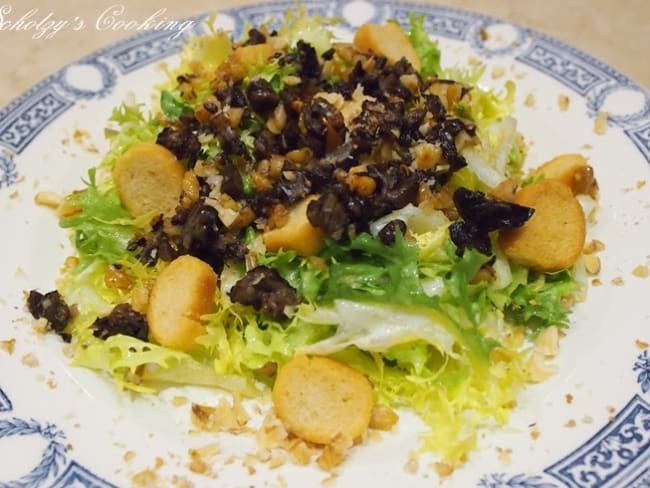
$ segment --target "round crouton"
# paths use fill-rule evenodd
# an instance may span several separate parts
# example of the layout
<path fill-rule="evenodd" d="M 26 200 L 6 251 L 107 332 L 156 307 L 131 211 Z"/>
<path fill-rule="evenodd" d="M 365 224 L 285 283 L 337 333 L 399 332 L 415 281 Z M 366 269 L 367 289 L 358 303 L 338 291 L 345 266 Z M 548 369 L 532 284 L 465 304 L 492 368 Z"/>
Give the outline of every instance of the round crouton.
<path fill-rule="evenodd" d="M 300 355 L 293 358 L 280 369 L 273 390 L 273 399 L 278 416 L 290 432 L 307 441 L 319 444 L 328 444 L 341 435 L 353 440 L 359 438 L 367 429 L 370 421 L 373 404 L 373 394 L 371 385 L 365 375 L 343 363 L 326 357 Z"/>
<path fill-rule="evenodd" d="M 152 289 L 147 310 L 147 319 L 152 338 L 161 345 L 177 350 L 187 351 L 197 347 L 195 339 L 205 333 L 205 328 L 200 322 L 200 317 L 210 312 L 213 302 L 217 284 L 217 276 L 211 266 L 199 259 L 189 255 L 182 255 L 174 260 L 161 271 Z"/>
<path fill-rule="evenodd" d="M 499 232 L 499 244 L 504 253 L 514 261 L 541 272 L 553 272 L 568 268 L 576 262 L 580 255 L 584 246 L 586 227 L 585 217 L 581 205 L 574 196 L 570 187 L 558 180 L 544 179 L 519 190 L 514 199 L 515 203 L 534 208 L 535 212 L 529 221 L 523 226 L 519 228 L 503 230 Z"/>
<path fill-rule="evenodd" d="M 124 206 L 132 215 L 137 216 L 152 212 L 161 213 L 167 215 L 173 213 L 178 204 L 182 191 L 185 170 L 174 154 L 159 144 L 143 142 L 134 145 L 117 160 L 113 171 L 113 175 L 117 191 Z"/>

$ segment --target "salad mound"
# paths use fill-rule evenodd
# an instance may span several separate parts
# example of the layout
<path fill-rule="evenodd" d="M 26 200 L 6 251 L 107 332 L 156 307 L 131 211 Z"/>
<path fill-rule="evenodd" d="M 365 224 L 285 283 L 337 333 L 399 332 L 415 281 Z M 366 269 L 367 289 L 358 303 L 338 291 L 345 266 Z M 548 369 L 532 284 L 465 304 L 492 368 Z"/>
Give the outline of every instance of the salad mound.
<path fill-rule="evenodd" d="M 246 396 L 257 396 L 284 375 L 273 395 L 279 405 L 290 404 L 313 386 L 298 363 L 310 365 L 314 379 L 339 370 L 359 384 L 370 381 L 375 408 L 412 408 L 427 425 L 422 446 L 453 464 L 464 461 L 476 445 L 478 429 L 505 423 L 523 386 L 545 379 L 553 369 L 546 361 L 556 352 L 559 328 L 567 327 L 571 305 L 584 295 L 578 277 L 587 224 L 581 202 L 598 197 L 592 169 L 581 155 L 563 155 L 525 174 L 523 166 L 526 150 L 513 117 L 514 83 L 500 95 L 476 84 L 481 73 L 441 67 L 439 46 L 425 32 L 423 18 L 411 17 L 407 28 L 394 23 L 361 25 L 352 42 L 337 41 L 324 20 L 300 12 L 288 14 L 278 29 L 259 25 L 238 42 L 216 29 L 186 45 L 179 66 L 159 90 L 161 103 L 150 115 L 142 104 L 124 103 L 113 111 L 106 134 L 112 146 L 102 161 L 90 171 L 84 188 L 67 196 L 58 211 L 61 226 L 71 231 L 76 252 L 55 291 L 44 295 L 32 290 L 27 304 L 34 317 L 46 317 L 52 330 L 74 346 L 73 364 L 108 373 L 120 388 L 147 393 L 168 384 L 213 386 Z M 314 419 L 294 419 L 291 408 L 282 408 L 283 422 L 312 433 L 320 409 L 311 402 Z M 371 404 L 364 403 L 364 421 L 355 423 L 354 436 L 368 427 Z M 346 387 L 329 378 L 332 391 Z M 303 379 L 294 382 L 286 365 Z"/>

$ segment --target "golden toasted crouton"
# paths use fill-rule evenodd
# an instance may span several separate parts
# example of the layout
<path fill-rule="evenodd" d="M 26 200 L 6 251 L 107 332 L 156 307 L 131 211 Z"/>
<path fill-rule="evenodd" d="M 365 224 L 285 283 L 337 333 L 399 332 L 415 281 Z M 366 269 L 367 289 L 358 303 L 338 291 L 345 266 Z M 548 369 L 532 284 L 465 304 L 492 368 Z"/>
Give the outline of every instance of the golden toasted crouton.
<path fill-rule="evenodd" d="M 188 255 L 184 255 L 177 258 L 161 271 L 151 291 L 147 312 L 147 318 L 152 338 L 159 344 L 173 349 L 185 351 L 193 349 L 197 346 L 195 339 L 205 333 L 205 328 L 200 322 L 200 317 L 210 311 L 213 302 L 217 284 L 217 276 L 210 265 L 197 258 Z"/>
<path fill-rule="evenodd" d="M 310 202 L 319 198 L 319 195 L 311 195 L 296 204 L 290 211 L 287 217 L 287 222 L 283 226 L 264 232 L 262 237 L 267 250 L 272 251 L 276 251 L 280 249 L 289 250 L 295 250 L 300 256 L 311 256 L 317 254 L 322 248 L 324 244 L 325 236 L 321 229 L 313 226 L 309 221 L 307 215 L 307 208 Z"/>
<path fill-rule="evenodd" d="M 369 51 L 386 57 L 390 63 L 394 63 L 398 61 L 403 57 L 409 61 L 415 70 L 419 71 L 421 68 L 421 61 L 414 47 L 405 33 L 400 26 L 391 22 L 381 25 L 367 23 L 360 26 L 355 34 L 353 42 L 354 46 L 361 51 Z"/>
<path fill-rule="evenodd" d="M 134 145 L 123 155 L 117 161 L 113 171 L 113 175 L 117 191 L 124 206 L 131 214 L 136 216 L 151 212 L 166 214 L 171 214 L 178 204 L 181 195 L 185 170 L 183 166 L 173 154 L 163 146 L 154 143 L 142 142 Z"/>
<path fill-rule="evenodd" d="M 534 178 L 542 176 L 548 179 L 555 179 L 561 181 L 570 187 L 574 194 L 584 193 L 594 196 L 597 189 L 596 179 L 593 176 L 593 171 L 587 160 L 580 154 L 571 153 L 560 155 L 548 161 L 532 171 L 531 176 Z"/>
<path fill-rule="evenodd" d="M 319 444 L 330 444 L 338 435 L 357 440 L 367 430 L 370 420 L 373 404 L 372 388 L 367 378 L 360 372 L 338 361 L 324 357 L 299 355 L 293 358 L 280 369 L 273 390 L 273 400 L 277 414 L 287 429 L 297 436 L 307 441 Z"/>
<path fill-rule="evenodd" d="M 585 239 L 585 218 L 581 205 L 573 195 L 571 189 L 565 184 L 555 179 L 544 179 L 520 189 L 515 196 L 514 203 L 534 208 L 536 212 L 523 227 L 499 231 L 499 244 L 504 253 L 514 261 L 541 272 L 549 272 L 558 271 L 572 266 L 581 254 Z"/>

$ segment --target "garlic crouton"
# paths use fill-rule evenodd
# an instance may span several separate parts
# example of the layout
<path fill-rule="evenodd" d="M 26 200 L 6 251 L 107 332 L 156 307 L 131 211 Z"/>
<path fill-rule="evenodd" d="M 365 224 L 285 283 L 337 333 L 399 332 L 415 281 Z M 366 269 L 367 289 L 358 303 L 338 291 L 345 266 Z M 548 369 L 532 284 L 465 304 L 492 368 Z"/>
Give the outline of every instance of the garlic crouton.
<path fill-rule="evenodd" d="M 361 51 L 369 51 L 386 57 L 390 63 L 394 63 L 398 61 L 403 57 L 407 59 L 416 71 L 421 70 L 421 61 L 414 47 L 405 33 L 400 26 L 391 22 L 381 25 L 367 23 L 360 26 L 355 34 L 353 42 L 354 46 Z"/>
<path fill-rule="evenodd" d="M 113 171 L 113 175 L 117 191 L 124 206 L 132 215 L 137 216 L 151 212 L 170 214 L 175 210 L 182 192 L 183 181 L 185 170 L 174 154 L 159 144 L 144 142 L 134 145 L 117 160 Z"/>
<path fill-rule="evenodd" d="M 318 195 L 312 195 L 299 202 L 289 211 L 286 224 L 278 228 L 272 229 L 264 232 L 262 239 L 268 251 L 277 251 L 281 249 L 288 250 L 293 250 L 302 256 L 311 256 L 317 254 L 322 248 L 324 244 L 325 236 L 321 229 L 313 226 L 309 221 L 307 215 L 307 208 L 310 202 L 319 198 Z"/>
<path fill-rule="evenodd" d="M 367 429 L 370 421 L 373 404 L 372 388 L 367 378 L 360 372 L 338 361 L 324 357 L 299 355 L 293 358 L 280 369 L 273 390 L 273 400 L 278 416 L 289 431 L 307 441 L 319 444 L 330 444 L 338 436 L 344 436 L 350 439 L 356 439 L 362 436 Z"/>
<path fill-rule="evenodd" d="M 585 217 L 581 205 L 573 195 L 570 187 L 558 180 L 544 179 L 518 190 L 513 202 L 535 209 L 535 213 L 525 225 L 519 228 L 503 230 L 499 232 L 499 244 L 504 253 L 514 261 L 541 272 L 551 272 L 565 269 L 573 265 L 579 257 L 584 246 L 586 229 Z"/>
<path fill-rule="evenodd" d="M 597 190 L 597 184 L 593 174 L 593 170 L 586 159 L 582 155 L 571 153 L 557 156 L 538 167 L 530 174 L 534 179 L 541 176 L 547 179 L 553 179 L 561 181 L 571 188 L 573 194 L 578 194 L 582 193 L 594 196 Z"/>
<path fill-rule="evenodd" d="M 161 271 L 152 289 L 147 310 L 147 318 L 151 335 L 156 342 L 164 346 L 177 350 L 185 351 L 193 349 L 197 346 L 195 339 L 205 333 L 205 328 L 200 322 L 200 317 L 210 312 L 217 284 L 217 276 L 211 266 L 197 258 L 188 255 L 184 255 L 177 258 Z"/>

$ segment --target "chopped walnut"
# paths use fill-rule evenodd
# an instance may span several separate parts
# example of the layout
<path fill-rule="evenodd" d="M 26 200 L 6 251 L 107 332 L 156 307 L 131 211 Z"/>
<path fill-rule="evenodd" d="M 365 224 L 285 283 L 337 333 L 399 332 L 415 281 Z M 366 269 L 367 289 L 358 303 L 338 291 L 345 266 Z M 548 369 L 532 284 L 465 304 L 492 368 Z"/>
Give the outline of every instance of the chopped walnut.
<path fill-rule="evenodd" d="M 491 72 L 491 76 L 493 79 L 497 79 L 505 75 L 506 71 L 504 67 L 502 66 L 497 65 L 493 67 Z"/>
<path fill-rule="evenodd" d="M 649 347 L 650 345 L 648 342 L 637 339 L 635 341 L 636 346 L 640 349 L 645 349 Z"/>
<path fill-rule="evenodd" d="M 499 462 L 503 465 L 510 465 L 511 463 L 511 458 L 512 450 L 509 448 L 503 448 L 497 447 L 496 449 L 498 454 L 498 458 Z"/>
<path fill-rule="evenodd" d="M 632 270 L 632 274 L 637 277 L 642 278 L 647 278 L 650 274 L 648 266 L 644 265 L 640 265 L 636 267 Z"/>
<path fill-rule="evenodd" d="M 156 486 L 159 480 L 156 472 L 151 469 L 146 469 L 137 473 L 131 477 L 132 482 L 137 486 L 145 487 L 149 487 Z"/>
<path fill-rule="evenodd" d="M 586 272 L 591 275 L 596 275 L 600 272 L 601 268 L 601 263 L 600 259 L 596 256 L 588 254 L 584 256 L 584 264 Z"/>
<path fill-rule="evenodd" d="M 624 281 L 623 278 L 619 277 L 616 277 L 612 279 L 611 282 L 614 286 L 620 286 L 624 285 Z"/>
<path fill-rule="evenodd" d="M 455 470 L 454 465 L 448 462 L 434 462 L 433 466 L 436 472 L 440 478 L 445 478 L 451 476 Z"/>
<path fill-rule="evenodd" d="M 559 95 L 557 101 L 559 109 L 563 112 L 569 109 L 570 99 L 568 96 L 564 95 Z"/>
<path fill-rule="evenodd" d="M 38 205 L 45 206 L 53 209 L 57 209 L 63 204 L 64 200 L 62 196 L 56 193 L 49 191 L 40 191 L 35 195 L 34 202 Z"/>
<path fill-rule="evenodd" d="M 525 106 L 530 108 L 534 108 L 535 106 L 536 101 L 534 93 L 530 92 L 526 97 L 524 101 Z"/>
<path fill-rule="evenodd" d="M 605 245 L 603 242 L 596 239 L 593 239 L 586 244 L 583 250 L 584 255 L 585 254 L 590 254 L 599 252 L 605 249 Z"/>
<path fill-rule="evenodd" d="M 345 436 L 339 435 L 329 444 L 325 446 L 321 454 L 317 459 L 317 463 L 322 470 L 329 471 L 343 462 L 347 454 L 348 450 L 353 446 L 353 440 Z"/>
<path fill-rule="evenodd" d="M 12 355 L 15 349 L 16 340 L 17 339 L 13 338 L 12 339 L 4 340 L 0 341 L 0 348 L 10 355 Z"/>
<path fill-rule="evenodd" d="M 411 451 L 408 459 L 404 466 L 404 472 L 411 474 L 416 474 L 419 469 L 419 460 L 417 455 L 415 452 Z"/>
<path fill-rule="evenodd" d="M 395 411 L 387 406 L 379 405 L 375 405 L 372 410 L 369 427 L 373 429 L 384 430 L 391 430 L 400 418 Z"/>
<path fill-rule="evenodd" d="M 192 403 L 192 414 L 191 418 L 194 425 L 202 430 L 217 432 L 222 432 L 239 433 L 244 431 L 250 417 L 236 397 L 233 397 L 233 401 L 232 406 L 226 399 L 221 398 L 215 407 Z"/>
<path fill-rule="evenodd" d="M 606 133 L 608 125 L 607 119 L 609 114 L 605 112 L 599 112 L 596 117 L 594 123 L 593 132 L 598 135 L 603 135 Z"/>
<path fill-rule="evenodd" d="M 26 353 L 21 359 L 22 364 L 28 367 L 33 368 L 39 366 L 39 361 L 36 355 L 32 353 Z"/>
<path fill-rule="evenodd" d="M 189 399 L 187 397 L 183 396 L 174 396 L 171 400 L 171 404 L 176 407 L 182 406 L 188 403 Z"/>

